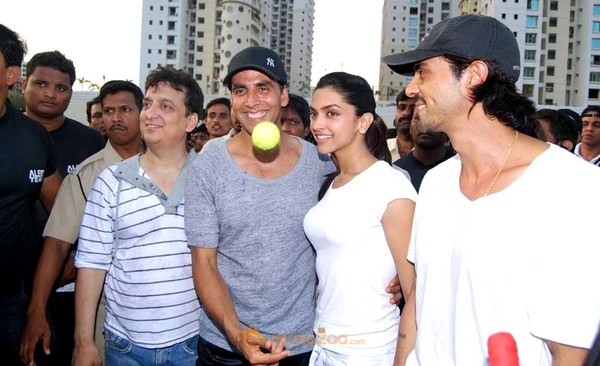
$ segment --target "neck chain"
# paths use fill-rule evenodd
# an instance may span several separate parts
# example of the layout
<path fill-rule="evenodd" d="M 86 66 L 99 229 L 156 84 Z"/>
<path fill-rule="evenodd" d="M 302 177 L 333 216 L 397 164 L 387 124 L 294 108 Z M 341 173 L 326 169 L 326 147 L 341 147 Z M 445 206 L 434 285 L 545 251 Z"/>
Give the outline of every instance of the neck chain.
<path fill-rule="evenodd" d="M 492 182 L 485 192 L 483 196 L 485 197 L 486 196 L 490 193 L 494 186 L 501 172 L 503 171 L 506 164 L 511 154 L 513 148 L 517 140 L 519 135 L 519 131 L 515 131 L 515 137 L 507 152 L 507 153 L 501 167 L 497 173 L 496 174 Z"/>

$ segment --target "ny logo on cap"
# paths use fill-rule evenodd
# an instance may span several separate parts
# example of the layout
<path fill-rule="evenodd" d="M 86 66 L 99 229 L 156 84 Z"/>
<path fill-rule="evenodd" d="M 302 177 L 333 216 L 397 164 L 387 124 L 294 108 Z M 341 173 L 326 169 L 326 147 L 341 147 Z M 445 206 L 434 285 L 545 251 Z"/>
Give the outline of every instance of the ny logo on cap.
<path fill-rule="evenodd" d="M 275 67 L 274 59 L 269 57 L 265 60 L 267 61 L 267 65 L 273 67 Z"/>
<path fill-rule="evenodd" d="M 426 32 L 426 34 L 422 37 L 421 41 L 425 40 L 431 33 L 431 30 L 433 29 L 429 28 Z"/>

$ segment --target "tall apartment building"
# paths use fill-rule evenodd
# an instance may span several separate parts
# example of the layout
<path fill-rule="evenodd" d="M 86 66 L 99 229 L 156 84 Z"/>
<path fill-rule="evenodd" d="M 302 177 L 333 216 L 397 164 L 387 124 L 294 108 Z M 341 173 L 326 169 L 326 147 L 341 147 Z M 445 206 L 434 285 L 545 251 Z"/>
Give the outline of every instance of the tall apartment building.
<path fill-rule="evenodd" d="M 221 84 L 232 56 L 244 48 L 258 45 L 271 48 L 277 52 L 284 62 L 289 80 L 290 91 L 306 96 L 310 94 L 310 74 L 312 59 L 314 0 L 144 0 L 142 15 L 142 35 L 140 55 L 140 84 L 142 84 L 149 71 L 159 66 L 169 65 L 187 70 L 198 82 L 205 94 L 227 95 L 229 91 Z"/>
<path fill-rule="evenodd" d="M 521 77 L 517 85 L 523 93 L 540 105 L 583 106 L 600 102 L 600 1 L 585 0 L 464 0 L 460 4 L 462 13 L 476 13 L 492 16 L 500 20 L 514 32 L 521 51 L 522 63 Z"/>
<path fill-rule="evenodd" d="M 440 20 L 460 14 L 482 14 L 495 17 L 509 27 L 514 33 L 521 51 L 522 72 L 517 87 L 538 105 L 581 106 L 600 103 L 600 0 L 466 0 L 442 2 L 430 0 L 385 0 L 383 14 L 382 43 L 382 56 L 414 48 L 426 29 Z M 408 78 L 393 75 L 383 64 L 380 70 L 380 100 L 391 100 L 397 92 L 407 86 Z M 441 13 L 436 12 L 441 6 Z"/>
<path fill-rule="evenodd" d="M 459 15 L 459 0 L 384 0 L 382 16 L 381 57 L 396 53 L 403 52 L 415 48 L 428 29 L 441 20 Z M 377 92 L 379 100 L 395 100 L 397 94 L 407 86 L 410 78 L 394 73 L 386 65 L 380 64 L 379 84 Z"/>

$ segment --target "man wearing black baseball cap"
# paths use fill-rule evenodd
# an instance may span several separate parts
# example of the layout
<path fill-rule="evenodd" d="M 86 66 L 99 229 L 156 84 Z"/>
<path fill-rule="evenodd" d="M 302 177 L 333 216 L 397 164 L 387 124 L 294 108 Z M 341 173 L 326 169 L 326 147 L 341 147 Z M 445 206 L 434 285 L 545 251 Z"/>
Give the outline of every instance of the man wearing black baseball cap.
<path fill-rule="evenodd" d="M 533 103 L 517 91 L 515 84 L 520 72 L 520 53 L 514 33 L 495 18 L 479 15 L 465 15 L 442 21 L 433 27 L 414 50 L 384 57 L 382 61 L 399 74 L 414 74 L 406 90 L 407 95 L 417 97 L 416 105 L 420 118 L 416 126 L 419 132 L 446 132 L 458 154 L 429 171 L 420 188 L 408 258 L 416 266 L 416 283 L 408 297 L 401 320 L 402 343 L 396 357 L 423 365 L 482 365 L 488 362 L 487 339 L 496 332 L 509 332 L 516 340 L 521 365 L 582 364 L 600 323 L 600 293 L 589 289 L 597 287 L 600 269 L 596 262 L 600 254 L 594 217 L 571 214 L 600 204 L 600 171 L 557 146 L 547 144 L 532 137 L 535 109 Z"/>
<path fill-rule="evenodd" d="M 600 166 L 600 106 L 596 105 L 588 105 L 583 111 L 581 115 L 582 124 L 581 135 L 581 141 L 575 148 L 575 154 L 585 160 L 597 166 Z"/>
<path fill-rule="evenodd" d="M 242 130 L 226 142 L 216 144 L 197 158 L 192 165 L 185 187 L 185 201 L 195 203 L 186 208 L 185 218 L 188 243 L 191 247 L 196 288 L 202 303 L 197 365 L 243 365 L 252 364 L 307 365 L 313 345 L 299 339 L 311 339 L 315 308 L 315 260 L 314 253 L 303 231 L 303 218 L 307 211 L 317 203 L 317 195 L 324 176 L 334 170 L 332 163 L 318 154 L 315 145 L 282 132 L 279 144 L 274 149 L 263 151 L 252 145 L 252 131 L 260 121 L 270 120 L 280 128 L 281 109 L 288 104 L 287 76 L 283 64 L 276 53 L 264 47 L 249 47 L 233 56 L 223 82 L 230 89 L 232 119 L 241 124 Z"/>

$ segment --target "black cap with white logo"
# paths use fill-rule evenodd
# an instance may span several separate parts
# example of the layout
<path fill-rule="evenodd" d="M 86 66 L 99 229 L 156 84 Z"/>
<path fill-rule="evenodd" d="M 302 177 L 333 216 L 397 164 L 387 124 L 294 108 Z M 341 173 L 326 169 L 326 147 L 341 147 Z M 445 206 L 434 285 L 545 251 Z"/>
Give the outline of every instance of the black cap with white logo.
<path fill-rule="evenodd" d="M 394 71 L 401 74 L 411 75 L 414 71 L 414 65 L 419 62 L 433 57 L 446 55 L 461 57 L 471 60 L 481 59 L 494 62 L 499 66 L 500 70 L 515 81 L 520 77 L 520 56 L 518 44 L 512 31 L 502 23 L 493 17 L 469 14 L 447 19 L 436 24 L 426 34 L 415 49 L 401 53 L 390 55 L 382 58 L 382 62 L 386 64 Z"/>
<path fill-rule="evenodd" d="M 268 76 L 273 80 L 283 85 L 287 85 L 287 75 L 282 62 L 278 55 L 270 49 L 258 46 L 253 46 L 245 49 L 234 55 L 229 64 L 228 68 L 228 72 L 223 81 L 223 82 L 231 91 L 231 78 L 237 73 L 244 70 L 256 70 L 263 73 Z"/>

